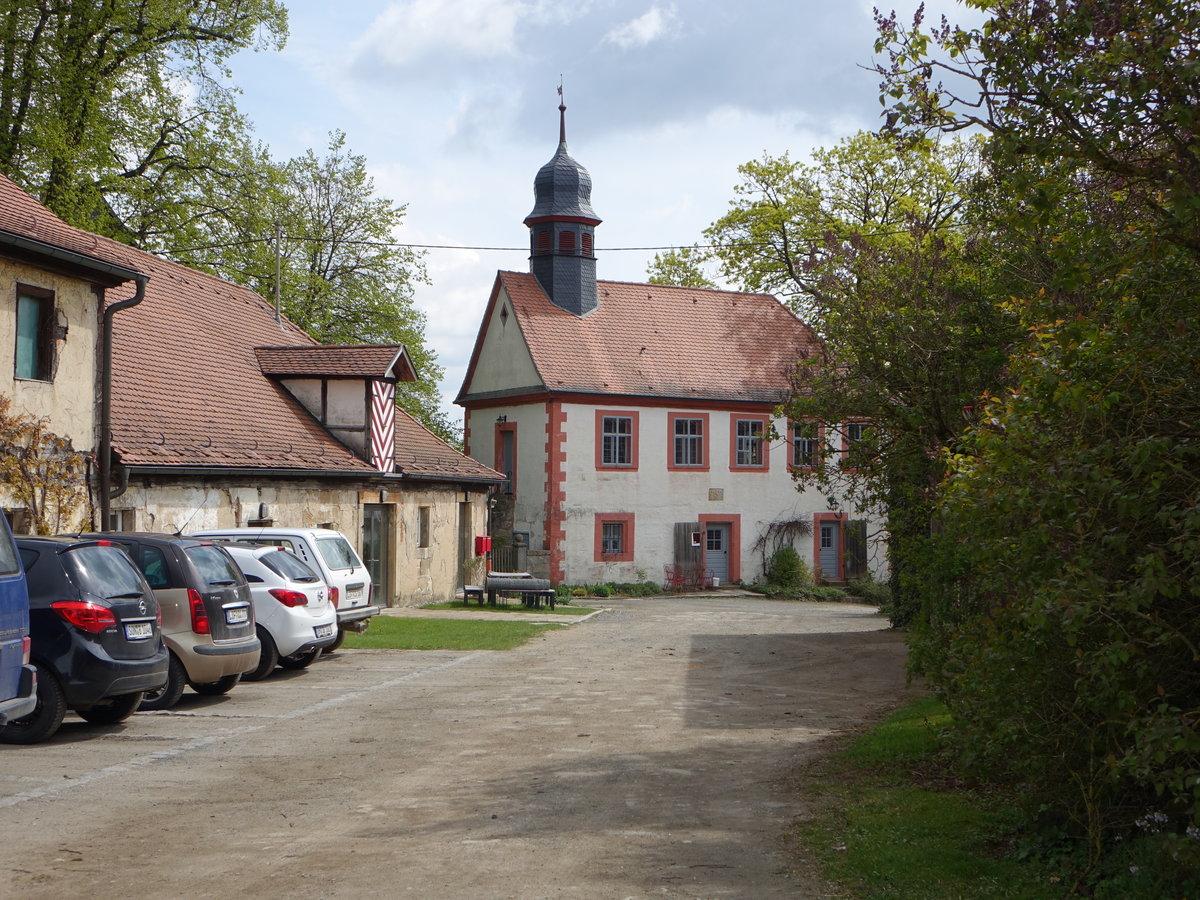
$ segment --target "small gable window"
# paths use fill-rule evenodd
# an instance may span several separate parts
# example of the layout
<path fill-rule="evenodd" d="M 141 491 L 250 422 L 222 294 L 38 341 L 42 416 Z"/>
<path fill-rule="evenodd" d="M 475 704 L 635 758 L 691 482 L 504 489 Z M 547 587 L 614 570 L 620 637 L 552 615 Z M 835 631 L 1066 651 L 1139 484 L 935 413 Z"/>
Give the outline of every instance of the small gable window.
<path fill-rule="evenodd" d="M 558 248 L 560 253 L 575 253 L 575 233 L 571 231 L 560 231 L 558 238 Z"/>

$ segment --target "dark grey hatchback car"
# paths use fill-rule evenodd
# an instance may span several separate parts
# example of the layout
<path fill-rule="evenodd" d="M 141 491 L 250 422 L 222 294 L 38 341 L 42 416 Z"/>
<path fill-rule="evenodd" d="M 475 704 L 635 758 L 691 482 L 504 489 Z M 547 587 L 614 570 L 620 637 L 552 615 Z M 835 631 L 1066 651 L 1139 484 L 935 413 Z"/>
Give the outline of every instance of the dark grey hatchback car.
<path fill-rule="evenodd" d="M 144 692 L 162 687 L 167 677 L 168 655 L 161 638 L 158 603 L 142 575 L 123 550 L 106 541 L 45 537 L 18 537 L 17 546 L 27 577 L 30 605 L 31 659 L 37 670 L 37 705 L 33 713 L 0 726 L 0 742 L 27 744 L 47 739 L 57 731 L 68 708 L 91 723 L 110 724 L 122 721 L 137 710 Z"/>

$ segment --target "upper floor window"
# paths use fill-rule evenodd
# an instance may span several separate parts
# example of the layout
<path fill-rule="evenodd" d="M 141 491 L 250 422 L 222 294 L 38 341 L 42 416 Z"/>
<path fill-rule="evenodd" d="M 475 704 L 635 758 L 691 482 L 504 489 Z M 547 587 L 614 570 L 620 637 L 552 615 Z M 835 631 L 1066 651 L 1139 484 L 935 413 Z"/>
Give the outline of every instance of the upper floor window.
<path fill-rule="evenodd" d="M 790 430 L 790 466 L 795 469 L 814 469 L 820 466 L 823 457 L 821 445 L 822 436 L 822 428 L 816 422 L 792 422 Z"/>
<path fill-rule="evenodd" d="M 844 435 L 842 467 L 852 469 L 868 460 L 870 452 L 869 447 L 872 440 L 873 425 L 869 422 L 857 421 L 846 422 Z"/>
<path fill-rule="evenodd" d="M 50 291 L 18 284 L 16 312 L 15 378 L 48 381 L 53 379 L 54 369 L 54 295 Z"/>
<path fill-rule="evenodd" d="M 740 416 L 734 415 L 731 420 L 731 456 L 730 465 L 731 469 L 756 469 L 765 471 L 768 465 L 766 439 L 768 416 Z"/>
<path fill-rule="evenodd" d="M 597 410 L 596 415 L 597 443 L 596 462 L 597 468 L 636 469 L 638 464 L 638 413 L 632 412 Z"/>
<path fill-rule="evenodd" d="M 707 464 L 705 448 L 707 438 L 704 417 L 698 415 L 672 414 L 668 417 L 671 423 L 672 443 L 671 468 L 706 468 Z"/>

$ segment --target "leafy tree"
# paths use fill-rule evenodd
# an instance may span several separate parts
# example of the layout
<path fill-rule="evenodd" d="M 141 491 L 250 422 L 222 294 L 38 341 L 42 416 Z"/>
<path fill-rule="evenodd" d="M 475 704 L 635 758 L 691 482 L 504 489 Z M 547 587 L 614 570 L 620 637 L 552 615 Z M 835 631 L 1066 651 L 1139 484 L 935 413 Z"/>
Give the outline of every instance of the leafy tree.
<path fill-rule="evenodd" d="M 954 446 L 966 424 L 962 410 L 971 409 L 982 392 L 999 384 L 1008 346 L 1015 338 L 1014 319 L 996 304 L 989 235 L 979 233 L 966 214 L 977 201 L 976 182 L 985 176 L 975 142 L 906 147 L 862 133 L 814 155 L 811 166 L 773 157 L 741 166 L 743 180 L 729 212 L 707 230 L 725 274 L 750 289 L 783 292 L 823 339 L 819 350 L 799 362 L 795 390 L 786 408 L 790 418 L 824 436 L 821 464 L 796 477 L 886 515 L 893 576 L 893 621 L 903 625 L 915 612 L 918 579 L 910 578 L 929 533 L 938 484 L 946 471 L 940 449 Z M 842 460 L 840 450 L 855 437 L 855 458 Z"/>
<path fill-rule="evenodd" d="M 229 57 L 247 47 L 280 47 L 286 35 L 286 12 L 278 0 L 132 0 L 9 0 L 0 30 L 0 168 L 71 224 L 128 240 L 119 210 L 131 199 L 155 190 L 160 180 L 180 172 L 204 170 L 209 161 L 194 152 L 198 130 L 212 130 L 232 120 L 232 92 L 223 82 Z"/>
<path fill-rule="evenodd" d="M 716 288 L 715 284 L 704 272 L 703 265 L 708 259 L 708 255 L 697 247 L 692 246 L 657 254 L 647 268 L 648 282 L 654 284 L 671 285 L 700 288 Z"/>
<path fill-rule="evenodd" d="M 32 533 L 45 535 L 58 533 L 76 526 L 86 500 L 87 458 L 74 450 L 69 440 L 49 431 L 49 419 L 11 412 L 11 398 L 0 394 L 0 485 L 5 486 L 14 500 L 29 512 Z"/>
<path fill-rule="evenodd" d="M 1138 2 L 976 0 L 990 17 L 979 29 L 898 27 L 894 15 L 880 18 L 885 92 L 895 100 L 889 116 L 895 128 L 917 139 L 932 129 L 984 128 L 1006 200 L 991 208 L 1003 270 L 1013 274 L 1007 305 L 1028 336 L 1010 353 L 1010 386 L 985 403 L 979 420 L 957 448 L 944 489 L 943 530 L 931 538 L 929 588 L 913 647 L 913 661 L 952 706 L 964 755 L 1027 786 L 1046 819 L 1085 838 L 1090 865 L 1100 865 L 1112 835 L 1137 835 L 1139 818 L 1161 815 L 1169 832 L 1200 827 L 1200 595 L 1195 379 L 1200 352 L 1194 324 L 1200 292 L 1200 112 L 1200 69 L 1191 63 L 1200 44 L 1200 9 L 1166 0 Z M 1166 853 L 1161 865 L 1184 869 Z"/>

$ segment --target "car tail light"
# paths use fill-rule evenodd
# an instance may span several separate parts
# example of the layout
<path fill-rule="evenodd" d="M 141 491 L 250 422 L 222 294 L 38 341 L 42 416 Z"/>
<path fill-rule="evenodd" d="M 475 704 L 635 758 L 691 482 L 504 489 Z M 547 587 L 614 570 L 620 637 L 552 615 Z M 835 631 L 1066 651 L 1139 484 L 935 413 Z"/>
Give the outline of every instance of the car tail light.
<path fill-rule="evenodd" d="M 339 600 L 339 589 L 334 586 L 330 586 L 329 591 L 329 599 L 335 610 L 338 606 Z"/>
<path fill-rule="evenodd" d="M 288 607 L 305 606 L 308 604 L 308 596 L 304 593 L 299 591 L 276 588 L 274 589 L 269 589 L 268 593 L 274 597 L 282 604 Z"/>
<path fill-rule="evenodd" d="M 31 651 L 31 639 L 28 635 L 23 638 L 23 646 L 22 650 L 23 656 L 23 664 L 27 665 L 30 661 Z"/>
<path fill-rule="evenodd" d="M 195 588 L 187 588 L 187 594 L 189 603 L 192 625 L 192 631 L 197 634 L 211 634 L 207 611 L 201 595 Z"/>
<path fill-rule="evenodd" d="M 93 633 L 99 633 L 107 628 L 117 626 L 116 618 L 111 609 L 87 601 L 54 601 L 51 605 L 52 609 L 65 620 L 74 626 L 86 632 Z"/>

